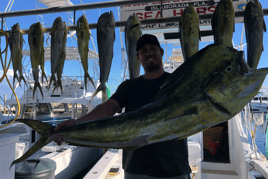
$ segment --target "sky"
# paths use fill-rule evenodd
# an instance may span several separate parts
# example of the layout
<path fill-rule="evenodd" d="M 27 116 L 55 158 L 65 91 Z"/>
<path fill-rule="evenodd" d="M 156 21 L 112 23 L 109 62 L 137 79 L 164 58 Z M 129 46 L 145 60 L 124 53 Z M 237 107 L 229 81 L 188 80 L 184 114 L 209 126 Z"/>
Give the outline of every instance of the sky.
<path fill-rule="evenodd" d="M 116 90 L 117 86 L 122 82 L 121 73 L 122 75 L 122 54 L 121 47 L 120 32 L 119 28 L 116 28 L 116 39 L 114 45 L 114 56 L 110 73 L 109 79 L 107 84 L 111 89 L 112 94 Z M 19 23 L 21 29 L 28 29 L 32 24 L 42 20 L 41 16 L 34 15 L 30 16 L 12 17 L 6 19 L 5 24 L 9 30 L 14 24 Z M 11 11 L 29 10 L 39 8 L 47 8 L 42 4 L 37 2 L 37 0 L 15 0 L 10 10 Z M 106 8 L 90 10 L 85 10 L 86 15 L 89 23 L 97 23 L 98 19 L 101 14 L 106 12 L 113 11 L 115 16 L 115 20 L 118 21 L 119 20 L 116 6 L 115 8 Z M 79 76 L 84 74 L 80 61 L 66 61 L 64 66 L 63 73 L 66 76 Z M 68 22 L 68 15 L 65 11 L 64 13 L 60 13 L 46 14 L 42 15 L 44 21 L 45 27 L 52 27 L 52 23 L 57 17 L 61 16 L 64 21 Z M 268 32 L 264 34 L 264 50 L 261 57 L 258 68 L 268 67 L 268 59 L 266 59 L 268 55 Z M 243 27 L 243 23 L 235 24 L 235 31 L 233 35 L 234 44 L 239 45 L 241 40 L 241 36 Z M 4 94 L 7 94 L 7 98 L 10 99 L 12 93 L 5 79 L 0 85 L 0 97 L 4 98 Z M 90 40 L 89 47 L 92 51 L 94 49 L 92 41 L 93 41 L 97 50 L 97 44 L 96 29 L 91 30 L 92 35 Z M 104 2 L 107 0 L 70 0 L 74 5 L 78 5 L 84 3 Z M 30 58 L 24 56 L 23 65 L 27 67 L 25 72 L 29 73 L 31 66 L 29 62 Z M 10 0 L 1 0 L 0 12 L 4 12 Z M 74 38 L 68 38 L 67 42 L 67 46 L 71 47 L 76 46 L 77 43 Z M 50 62 L 45 62 L 45 70 L 47 75 L 50 75 L 51 71 Z M 24 88 L 24 84 L 22 87 L 18 87 L 16 90 L 18 97 L 22 96 Z M 12 64 L 8 72 L 8 76 L 12 84 L 13 74 Z M 172 44 L 168 44 L 168 47 L 166 52 L 168 57 L 171 56 L 172 50 Z M 259 0 L 263 8 L 268 8 L 268 4 L 267 0 Z M 28 49 L 28 44 L 27 35 L 24 35 L 24 49 Z M 84 11 L 76 11 L 76 21 L 80 16 L 84 14 Z M 1 49 L 5 49 L 5 41 L 3 37 L 1 39 Z M 200 50 L 209 43 L 206 42 L 200 42 Z M 263 84 L 264 87 L 268 87 L 268 80 L 267 77 Z M 125 48 L 124 41 L 124 32 L 121 33 L 123 40 L 123 48 Z M 2 76 L 3 72 L 1 65 L 0 66 L 0 77 Z M 244 34 L 243 40 L 243 44 L 247 44 L 246 43 L 246 39 Z M 89 69 L 91 69 L 92 61 L 89 61 Z M 268 17 L 265 15 L 265 20 L 268 25 Z M 246 55 L 247 50 L 245 45 L 243 49 Z M 93 75 L 93 70 L 89 71 L 90 75 Z M 10 57 L 9 50 L 7 59 L 9 60 Z M 165 45 L 161 44 L 161 45 L 165 51 Z M 141 69 L 141 75 L 145 72 Z M 3 103 L 0 98 L 0 104 L 4 104 Z M 4 31 L 6 28 L 4 25 Z"/>

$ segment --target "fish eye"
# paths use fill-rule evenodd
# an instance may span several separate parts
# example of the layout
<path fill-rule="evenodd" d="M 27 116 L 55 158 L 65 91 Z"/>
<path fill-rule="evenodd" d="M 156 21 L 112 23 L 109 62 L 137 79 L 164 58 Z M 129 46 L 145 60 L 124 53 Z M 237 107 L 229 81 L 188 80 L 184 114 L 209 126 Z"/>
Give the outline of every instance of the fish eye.
<path fill-rule="evenodd" d="M 225 70 L 228 74 L 229 73 L 233 71 L 233 67 L 232 66 L 228 66 Z"/>

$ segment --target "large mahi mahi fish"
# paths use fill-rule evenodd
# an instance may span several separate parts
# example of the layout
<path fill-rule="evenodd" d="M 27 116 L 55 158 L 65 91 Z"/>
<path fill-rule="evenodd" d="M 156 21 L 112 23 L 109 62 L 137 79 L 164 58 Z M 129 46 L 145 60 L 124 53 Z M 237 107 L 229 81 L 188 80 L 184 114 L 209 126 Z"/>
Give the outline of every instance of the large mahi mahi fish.
<path fill-rule="evenodd" d="M 20 119 L 16 121 L 25 123 L 42 135 L 41 139 L 20 158 L 14 161 L 12 165 L 22 161 L 26 159 L 51 141 L 52 134 L 58 134 L 64 137 L 64 140 L 71 145 L 94 147 L 107 148 L 135 149 L 147 145 L 173 139 L 182 139 L 199 132 L 219 123 L 228 120 L 241 111 L 244 106 L 257 94 L 268 72 L 268 68 L 255 70 L 250 68 L 244 60 L 244 52 L 225 46 L 213 44 L 199 51 L 173 72 L 167 80 L 162 85 L 160 91 L 154 99 L 148 104 L 134 111 L 115 116 L 94 120 L 70 126 L 61 130 L 54 132 L 54 127 L 36 120 L 30 120 Z"/>

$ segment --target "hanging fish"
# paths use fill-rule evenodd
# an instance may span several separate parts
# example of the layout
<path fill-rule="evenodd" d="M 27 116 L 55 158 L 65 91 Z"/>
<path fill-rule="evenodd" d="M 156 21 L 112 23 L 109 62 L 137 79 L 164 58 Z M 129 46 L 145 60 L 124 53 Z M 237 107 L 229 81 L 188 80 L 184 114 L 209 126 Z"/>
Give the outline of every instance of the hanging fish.
<path fill-rule="evenodd" d="M 84 78 L 85 88 L 87 91 L 87 79 L 89 79 L 94 87 L 95 88 L 94 82 L 93 81 L 88 72 L 88 48 L 90 37 L 88 22 L 85 16 L 81 16 L 77 21 L 77 32 L 76 30 L 77 37 L 78 49 L 80 56 L 82 64 L 84 71 Z"/>
<path fill-rule="evenodd" d="M 99 17 L 97 25 L 97 36 L 98 48 L 99 56 L 100 76 L 100 83 L 101 83 L 93 94 L 91 98 L 90 103 L 93 98 L 99 91 L 103 91 L 104 96 L 105 94 L 106 101 L 108 98 L 106 92 L 106 88 L 105 84 L 108 80 L 109 75 L 111 67 L 113 56 L 113 47 L 115 39 L 115 20 L 114 15 L 112 11 L 103 14 Z"/>
<path fill-rule="evenodd" d="M 53 23 L 52 27 L 51 36 L 51 76 L 49 86 L 50 88 L 51 83 L 54 81 L 55 88 L 54 86 L 53 92 L 59 87 L 61 88 L 61 92 L 62 92 L 61 79 L 58 79 L 61 77 L 63 69 L 64 63 L 66 56 L 65 47 L 66 49 L 67 33 L 67 28 L 65 22 L 64 23 L 61 17 L 57 17 Z M 57 80 L 56 78 L 57 75 Z"/>
<path fill-rule="evenodd" d="M 140 76 L 140 68 L 141 64 L 140 63 L 137 59 L 136 45 L 139 38 L 141 37 L 142 33 L 140 29 L 140 23 L 136 15 L 134 14 L 132 15 L 130 15 L 126 22 L 125 29 L 125 39 L 126 49 L 128 57 L 129 74 L 130 78 L 131 79 L 136 78 Z"/>
<path fill-rule="evenodd" d="M 185 8 L 182 14 L 180 24 L 180 39 L 181 45 L 184 61 L 188 60 L 191 56 L 195 54 L 199 49 L 199 42 L 201 39 L 199 27 L 199 19 L 197 14 L 193 6 L 191 5 Z"/>
<path fill-rule="evenodd" d="M 16 78 L 20 85 L 22 79 L 26 85 L 26 81 L 24 77 L 23 78 L 22 67 L 22 59 L 23 41 L 23 36 L 18 22 L 17 24 L 13 25 L 10 31 L 9 40 L 9 44 L 11 52 L 11 57 L 13 68 L 14 73 L 13 80 L 13 88 L 14 86 L 15 80 Z M 19 73 L 19 78 L 17 75 L 17 70 Z"/>
<path fill-rule="evenodd" d="M 43 55 L 42 48 L 44 47 L 43 45 L 43 41 L 44 37 L 43 35 L 42 26 L 40 22 L 36 23 L 35 23 L 30 26 L 28 37 L 28 41 L 30 48 L 30 57 L 34 81 L 33 98 L 37 87 L 38 87 L 43 98 L 43 94 L 41 86 L 39 82 L 39 71 L 40 59 L 44 57 L 41 56 Z"/>
<path fill-rule="evenodd" d="M 214 38 L 214 43 L 216 44 L 225 45 L 229 47 L 232 47 L 232 41 L 233 33 L 235 28 L 234 23 L 234 10 L 232 0 L 221 0 L 218 4 L 213 14 L 212 21 L 212 27 Z"/>
<path fill-rule="evenodd" d="M 246 36 L 247 46 L 247 62 L 251 68 L 252 68 L 256 69 L 258 65 L 263 49 L 263 31 L 267 32 L 266 31 L 266 26 L 264 20 L 262 7 L 258 0 L 248 1 L 244 14 L 244 20 Z"/>

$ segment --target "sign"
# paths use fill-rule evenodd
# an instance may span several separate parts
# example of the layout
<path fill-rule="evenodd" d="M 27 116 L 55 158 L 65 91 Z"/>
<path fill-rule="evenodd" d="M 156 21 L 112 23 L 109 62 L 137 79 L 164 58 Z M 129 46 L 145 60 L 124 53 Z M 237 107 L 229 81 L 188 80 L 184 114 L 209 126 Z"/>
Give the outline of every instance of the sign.
<path fill-rule="evenodd" d="M 152 19 L 161 18 L 161 8 L 162 10 L 162 18 L 181 16 L 184 9 L 188 6 L 192 5 L 195 9 L 198 15 L 203 14 L 213 14 L 219 1 L 219 0 L 214 1 L 212 0 L 206 0 L 202 1 L 198 0 L 175 0 L 173 1 L 163 1 L 163 3 L 161 6 L 161 2 L 149 3 L 144 3 L 140 4 L 130 5 L 121 6 L 121 21 L 126 21 L 130 15 L 136 14 L 137 17 L 142 20 L 147 19 Z M 180 22 L 169 22 L 171 23 L 150 24 L 141 26 L 141 30 L 152 30 L 157 29 L 178 28 Z M 246 0 L 233 0 L 234 10 L 237 11 L 244 11 L 246 4 Z M 211 19 L 206 19 L 204 20 L 200 20 L 200 26 L 211 26 Z M 240 18 L 235 18 L 235 22 L 238 23 L 244 22 L 242 17 Z M 122 27 L 120 31 L 124 31 L 124 27 Z"/>

